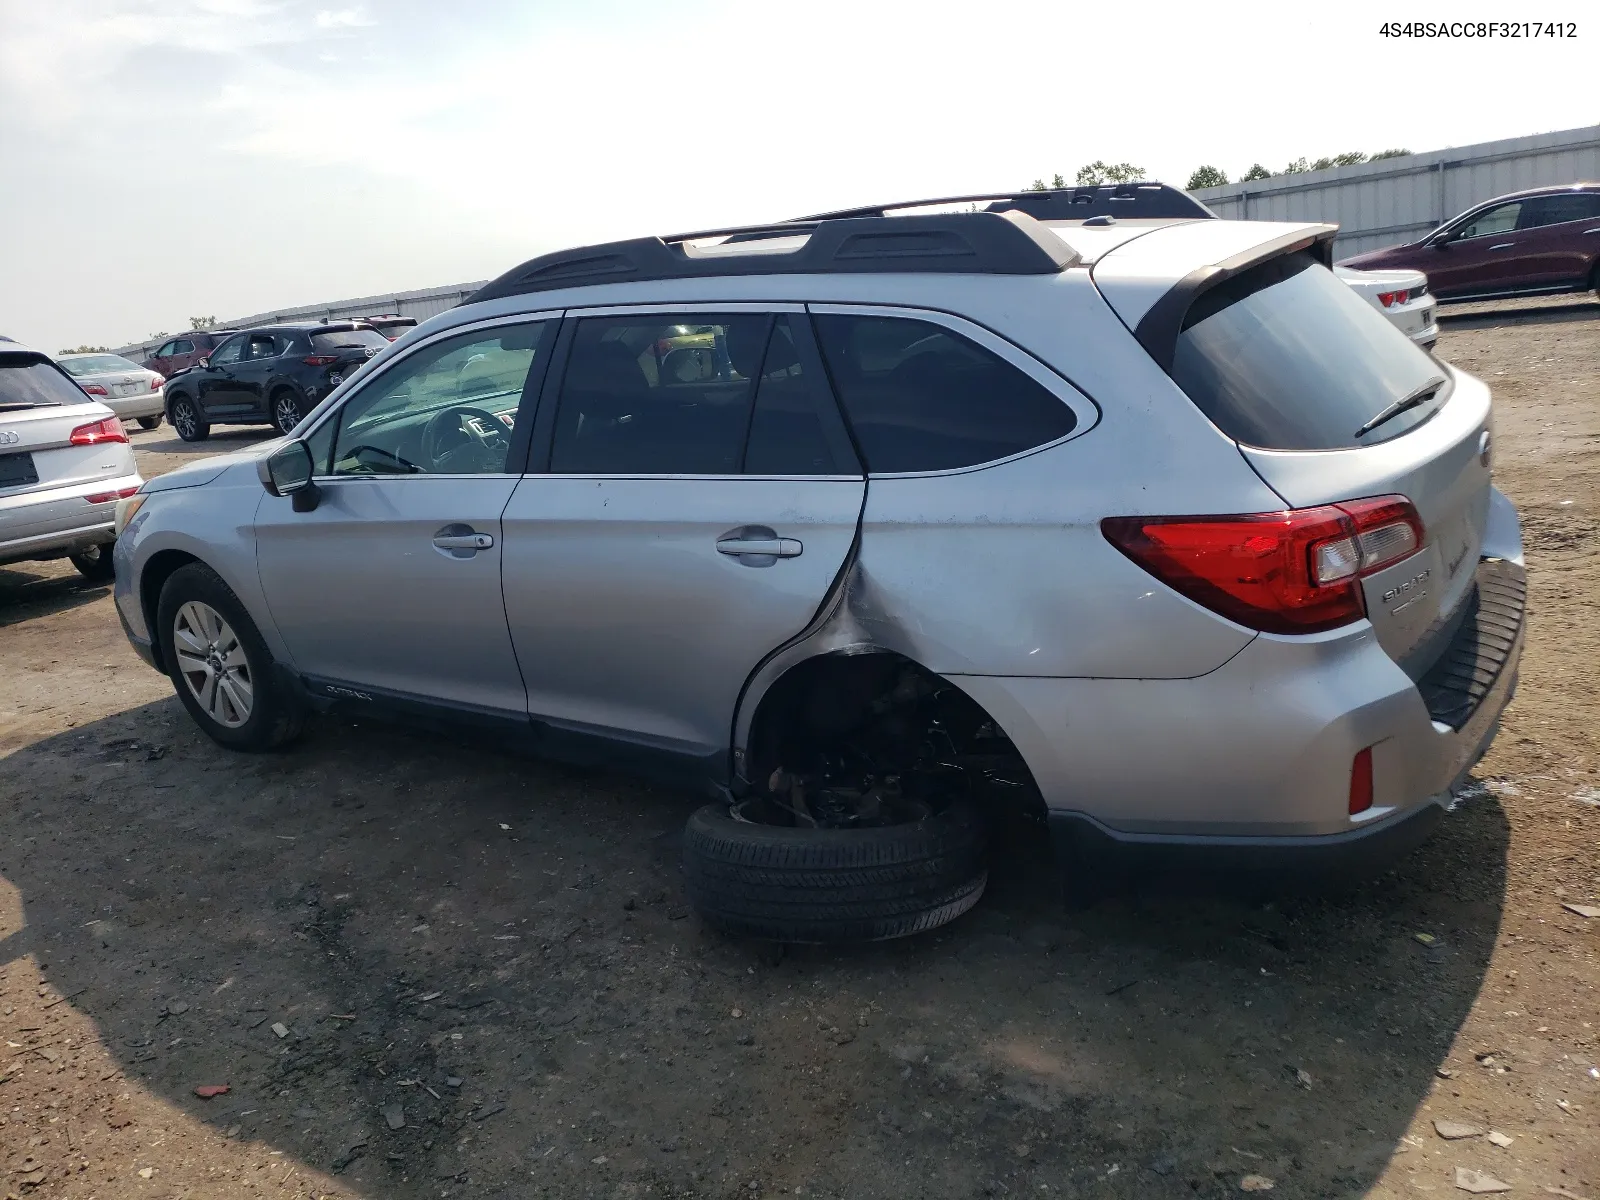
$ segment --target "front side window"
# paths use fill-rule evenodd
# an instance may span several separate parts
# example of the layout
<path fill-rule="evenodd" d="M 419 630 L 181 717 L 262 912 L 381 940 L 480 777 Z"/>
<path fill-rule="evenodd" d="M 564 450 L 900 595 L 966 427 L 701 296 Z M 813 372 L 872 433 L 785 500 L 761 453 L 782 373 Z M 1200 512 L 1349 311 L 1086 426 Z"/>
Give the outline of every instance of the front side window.
<path fill-rule="evenodd" d="M 1474 218 L 1460 229 L 1459 239 L 1467 239 L 1502 234 L 1516 229 L 1523 204 L 1519 201 L 1498 206 L 1490 209 Z"/>
<path fill-rule="evenodd" d="M 177 353 L 176 346 L 177 342 L 168 342 L 155 351 L 152 357 L 166 357 Z"/>
<path fill-rule="evenodd" d="M 562 384 L 549 470 L 559 474 L 735 474 L 740 471 L 756 379 L 773 318 L 761 313 L 716 314 L 696 313 L 583 318 L 578 322 Z"/>
<path fill-rule="evenodd" d="M 979 465 L 1014 455 L 1065 437 L 1077 426 L 1074 411 L 1033 378 L 986 349 L 939 324 L 909 318 L 827 314 L 815 316 L 815 324 L 829 370 L 869 472 L 878 474 L 947 470 Z"/>
<path fill-rule="evenodd" d="M 245 334 L 232 337 L 214 350 L 210 356 L 210 362 L 214 365 L 227 365 L 239 361 L 245 342 Z"/>
<path fill-rule="evenodd" d="M 331 455 L 332 475 L 505 474 L 515 416 L 531 377 L 537 383 L 554 323 L 542 321 L 466 333 L 431 344 L 407 357 L 350 398 L 340 412 Z"/>

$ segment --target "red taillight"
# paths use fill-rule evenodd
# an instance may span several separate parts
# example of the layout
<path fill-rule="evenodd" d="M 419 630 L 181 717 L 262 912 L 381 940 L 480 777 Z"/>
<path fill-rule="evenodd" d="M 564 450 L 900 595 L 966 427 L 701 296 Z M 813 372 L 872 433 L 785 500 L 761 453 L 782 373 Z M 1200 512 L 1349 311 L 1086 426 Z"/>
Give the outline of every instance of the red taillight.
<path fill-rule="evenodd" d="M 120 419 L 116 417 L 110 417 L 103 420 L 80 426 L 72 430 L 69 441 L 74 445 L 91 445 L 108 442 L 129 442 Z"/>
<path fill-rule="evenodd" d="M 1403 299 L 1403 293 L 1387 292 L 1380 292 L 1377 297 L 1384 308 L 1391 307 Z"/>
<path fill-rule="evenodd" d="M 305 365 L 316 367 L 332 365 L 338 361 L 338 356 L 332 355 L 311 355 L 303 357 L 302 361 Z"/>
<path fill-rule="evenodd" d="M 92 504 L 105 503 L 129 497 L 133 495 L 139 490 L 137 485 L 109 492 L 88 495 L 84 497 L 85 501 Z"/>
<path fill-rule="evenodd" d="M 1422 546 L 1423 526 L 1412 504 L 1402 496 L 1388 496 L 1276 513 L 1205 517 L 1107 518 L 1101 522 L 1103 535 L 1132 560 L 1188 598 L 1247 627 L 1274 633 L 1309 633 L 1333 628 L 1361 618 L 1365 613 L 1359 579 L 1398 561 Z"/>
<path fill-rule="evenodd" d="M 1373 803 L 1373 771 L 1371 746 L 1359 751 L 1353 758 L 1349 794 L 1349 814 L 1355 815 L 1370 809 Z"/>
<path fill-rule="evenodd" d="M 154 391 L 160 390 L 163 386 L 165 381 L 163 377 L 156 375 L 150 380 L 149 390 Z"/>
<path fill-rule="evenodd" d="M 87 394 L 94 396 L 107 397 L 109 392 L 102 386 L 97 384 L 81 384 L 82 390 Z"/>

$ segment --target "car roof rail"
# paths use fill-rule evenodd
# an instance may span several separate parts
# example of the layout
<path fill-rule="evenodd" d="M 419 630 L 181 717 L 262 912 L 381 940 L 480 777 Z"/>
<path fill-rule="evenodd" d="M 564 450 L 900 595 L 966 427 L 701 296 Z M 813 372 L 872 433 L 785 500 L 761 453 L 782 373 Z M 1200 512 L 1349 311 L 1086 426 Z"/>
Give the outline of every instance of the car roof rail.
<path fill-rule="evenodd" d="M 1059 220 L 1081 220 L 1103 216 L 1142 219 L 1216 218 L 1216 214 L 1205 205 L 1177 187 L 1155 181 L 1132 181 L 1122 183 L 1087 185 L 1047 189 L 1029 189 L 927 199 L 861 207 L 799 218 L 800 222 L 883 216 L 914 209 L 937 206 L 986 204 L 986 212 L 1014 211 L 1024 213 L 1040 221 Z"/>
<path fill-rule="evenodd" d="M 697 231 L 664 238 L 646 237 L 560 251 L 531 259 L 485 285 L 465 303 L 533 292 L 607 283 L 770 274 L 907 273 L 1055 274 L 1080 261 L 1078 253 L 1027 213 L 994 211 L 888 217 L 878 214 Z M 714 240 L 739 244 L 737 250 L 694 244 Z"/>

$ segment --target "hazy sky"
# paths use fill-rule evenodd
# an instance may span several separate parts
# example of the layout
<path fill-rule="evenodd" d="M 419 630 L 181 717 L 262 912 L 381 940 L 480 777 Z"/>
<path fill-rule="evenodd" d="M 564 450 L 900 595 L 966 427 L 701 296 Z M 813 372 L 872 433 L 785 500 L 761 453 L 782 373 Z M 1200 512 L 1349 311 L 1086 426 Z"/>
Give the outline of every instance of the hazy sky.
<path fill-rule="evenodd" d="M 1600 122 L 1593 81 L 1600 25 L 1587 3 L 1541 0 L 1536 13 L 1503 3 L 1096 3 L 650 0 L 0 0 L 0 331 L 51 351 L 82 342 L 116 344 L 186 327 L 188 315 L 240 316 L 263 309 L 489 277 L 542 250 L 608 238 L 780 218 L 859 203 L 1009 187 L 1098 158 L 1132 161 L 1181 186 L 1194 166 L 1210 161 L 1235 177 L 1252 163 L 1399 146 L 1422 150 Z M 1383 20 L 1512 16 L 1580 22 L 1576 41 L 1415 41 L 1379 37 Z"/>

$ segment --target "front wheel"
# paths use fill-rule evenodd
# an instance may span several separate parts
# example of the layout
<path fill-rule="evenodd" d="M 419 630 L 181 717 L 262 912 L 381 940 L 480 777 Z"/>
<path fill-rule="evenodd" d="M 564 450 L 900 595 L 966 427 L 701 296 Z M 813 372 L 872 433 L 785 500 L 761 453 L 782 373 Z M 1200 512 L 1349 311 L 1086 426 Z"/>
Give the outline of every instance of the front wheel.
<path fill-rule="evenodd" d="M 95 582 L 106 582 L 114 578 L 113 555 L 113 544 L 107 543 L 90 547 L 81 552 L 70 555 L 69 560 L 77 571 L 88 580 Z"/>
<path fill-rule="evenodd" d="M 162 417 L 159 415 L 154 415 L 138 418 L 138 423 L 141 428 L 145 430 L 153 430 L 159 427 L 162 422 Z"/>
<path fill-rule="evenodd" d="M 273 402 L 273 423 L 281 434 L 288 436 L 299 423 L 303 415 L 298 397 L 290 391 L 281 391 L 275 395 Z"/>
<path fill-rule="evenodd" d="M 158 634 L 165 664 L 181 702 L 206 735 L 227 748 L 250 751 L 268 750 L 287 744 L 301 732 L 303 710 L 274 673 L 270 654 L 247 610 L 224 581 L 210 567 L 195 562 L 174 572 L 163 586 L 158 605 Z"/>
<path fill-rule="evenodd" d="M 685 883 L 692 902 L 708 925 L 734 935 L 790 943 L 831 943 L 893 939 L 937 928 L 966 912 L 981 899 L 987 880 L 985 823 L 973 804 L 956 798 L 940 811 L 915 814 L 911 821 L 868 828 L 803 828 L 767 822 L 760 810 L 765 800 L 706 806 L 689 817 L 683 844 Z"/>
<path fill-rule="evenodd" d="M 187 396 L 181 395 L 170 400 L 168 414 L 175 429 L 182 440 L 190 442 L 196 442 L 204 440 L 210 436 L 210 426 L 204 421 L 194 401 Z"/>

